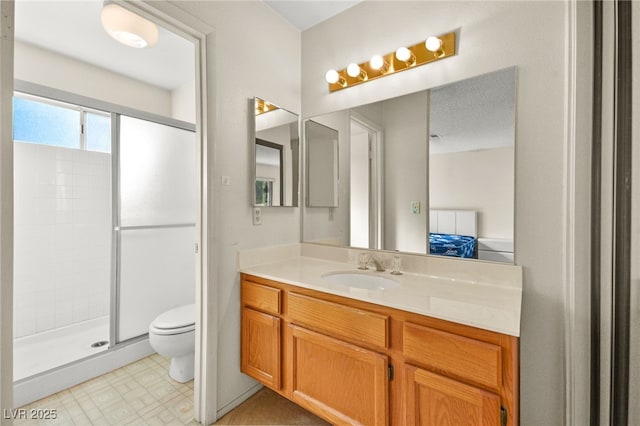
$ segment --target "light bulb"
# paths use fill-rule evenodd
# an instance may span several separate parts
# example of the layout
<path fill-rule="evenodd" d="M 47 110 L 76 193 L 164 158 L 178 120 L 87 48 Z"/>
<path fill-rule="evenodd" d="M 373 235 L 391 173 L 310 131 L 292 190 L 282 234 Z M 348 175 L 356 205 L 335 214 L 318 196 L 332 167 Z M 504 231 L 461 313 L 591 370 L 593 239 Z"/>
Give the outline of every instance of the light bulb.
<path fill-rule="evenodd" d="M 348 65 L 347 69 L 347 73 L 350 77 L 354 78 L 359 76 L 361 71 L 359 65 L 355 64 L 356 63 L 352 63 Z"/>
<path fill-rule="evenodd" d="M 330 84 L 334 84 L 338 82 L 340 78 L 340 77 L 337 71 L 333 69 L 332 69 L 328 71 L 327 72 L 325 76 L 326 81 Z"/>
<path fill-rule="evenodd" d="M 378 70 L 382 68 L 384 66 L 385 62 L 383 57 L 379 55 L 374 55 L 370 60 L 370 65 L 372 69 Z"/>
<path fill-rule="evenodd" d="M 401 47 L 395 51 L 395 56 L 399 61 L 408 62 L 409 62 L 412 56 L 412 55 L 411 51 L 407 48 L 405 47 Z"/>
<path fill-rule="evenodd" d="M 429 51 L 433 52 L 437 52 L 441 48 L 443 43 L 442 40 L 437 37 L 433 36 L 431 36 L 427 38 L 425 42 L 425 46 Z"/>

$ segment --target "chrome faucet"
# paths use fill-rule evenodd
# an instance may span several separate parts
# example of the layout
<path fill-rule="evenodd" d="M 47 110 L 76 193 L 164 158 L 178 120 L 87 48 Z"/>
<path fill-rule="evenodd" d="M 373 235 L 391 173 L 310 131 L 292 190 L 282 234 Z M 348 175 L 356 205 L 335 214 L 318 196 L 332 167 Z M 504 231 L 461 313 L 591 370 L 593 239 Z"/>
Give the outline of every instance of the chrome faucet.
<path fill-rule="evenodd" d="M 377 272 L 384 272 L 385 270 L 384 264 L 382 259 L 377 258 L 372 256 L 371 259 L 371 260 L 374 264 Z"/>

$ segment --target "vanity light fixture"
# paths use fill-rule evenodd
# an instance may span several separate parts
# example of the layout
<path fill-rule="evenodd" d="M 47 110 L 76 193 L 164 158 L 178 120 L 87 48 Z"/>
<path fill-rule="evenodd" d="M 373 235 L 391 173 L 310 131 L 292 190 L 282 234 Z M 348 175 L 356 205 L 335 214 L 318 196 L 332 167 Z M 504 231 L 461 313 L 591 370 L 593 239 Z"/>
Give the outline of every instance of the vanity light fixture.
<path fill-rule="evenodd" d="M 158 39 L 158 28 L 156 24 L 115 3 L 106 1 L 103 6 L 101 14 L 101 20 L 104 28 L 109 35 L 119 42 L 130 47 L 139 48 L 151 47 L 157 43 Z"/>
<path fill-rule="evenodd" d="M 389 63 L 380 55 L 375 55 L 370 59 L 369 64 L 369 66 L 374 70 L 378 71 L 384 74 L 389 70 Z"/>
<path fill-rule="evenodd" d="M 353 78 L 357 78 L 361 80 L 366 80 L 368 76 L 367 75 L 366 71 L 365 71 L 358 65 L 354 63 L 351 63 L 347 68 L 347 75 Z"/>
<path fill-rule="evenodd" d="M 431 36 L 416 44 L 406 47 L 401 47 L 394 52 L 383 55 L 375 55 L 368 61 L 360 64 L 352 63 L 347 68 L 337 71 L 332 69 L 326 73 L 325 78 L 329 86 L 329 91 L 333 92 L 381 77 L 416 67 L 448 57 L 455 54 L 455 31 L 439 36 Z"/>
<path fill-rule="evenodd" d="M 255 107 L 256 111 L 255 112 L 255 116 L 278 109 L 280 108 L 260 98 L 256 98 Z"/>
<path fill-rule="evenodd" d="M 395 55 L 395 56 L 397 60 L 405 63 L 407 67 L 410 67 L 416 64 L 416 57 L 408 48 L 404 47 L 401 47 L 396 50 Z"/>
<path fill-rule="evenodd" d="M 425 44 L 426 49 L 434 53 L 437 59 L 438 58 L 442 57 L 444 54 L 444 50 L 443 52 L 442 47 L 443 43 L 442 40 L 437 37 L 433 36 L 431 36 L 426 39 Z"/>
<path fill-rule="evenodd" d="M 328 71 L 327 72 L 325 76 L 326 81 L 331 85 L 337 85 L 341 87 L 346 87 L 347 83 L 344 77 L 339 74 L 336 70 L 332 69 Z"/>

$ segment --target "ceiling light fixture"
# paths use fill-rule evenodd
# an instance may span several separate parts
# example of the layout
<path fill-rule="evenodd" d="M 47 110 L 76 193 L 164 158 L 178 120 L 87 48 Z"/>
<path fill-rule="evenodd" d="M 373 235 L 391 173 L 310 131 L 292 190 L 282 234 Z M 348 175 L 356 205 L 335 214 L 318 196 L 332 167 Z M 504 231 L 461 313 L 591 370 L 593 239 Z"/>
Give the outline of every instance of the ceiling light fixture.
<path fill-rule="evenodd" d="M 328 71 L 325 76 L 330 92 L 339 90 L 381 77 L 410 69 L 454 55 L 456 42 L 455 31 L 439 36 L 431 36 L 411 46 L 401 47 L 395 51 L 384 55 L 375 55 L 368 61 L 360 64 L 352 63 L 346 68 L 338 71 L 333 69 Z"/>
<path fill-rule="evenodd" d="M 128 10 L 117 4 L 109 2 L 105 2 L 101 14 L 101 18 L 102 24 L 106 32 L 117 41 L 125 45 L 136 48 L 140 48 L 151 47 L 157 43 L 158 39 L 158 28 L 156 24 Z"/>

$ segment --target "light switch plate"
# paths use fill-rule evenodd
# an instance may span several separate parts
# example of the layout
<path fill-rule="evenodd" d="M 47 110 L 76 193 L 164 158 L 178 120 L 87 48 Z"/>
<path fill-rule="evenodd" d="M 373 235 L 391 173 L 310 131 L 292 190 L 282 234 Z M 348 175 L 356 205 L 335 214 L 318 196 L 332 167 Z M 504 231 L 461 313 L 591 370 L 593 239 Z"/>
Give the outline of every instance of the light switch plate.
<path fill-rule="evenodd" d="M 413 214 L 419 214 L 420 212 L 420 201 L 412 201 L 411 204 L 411 210 Z"/>

